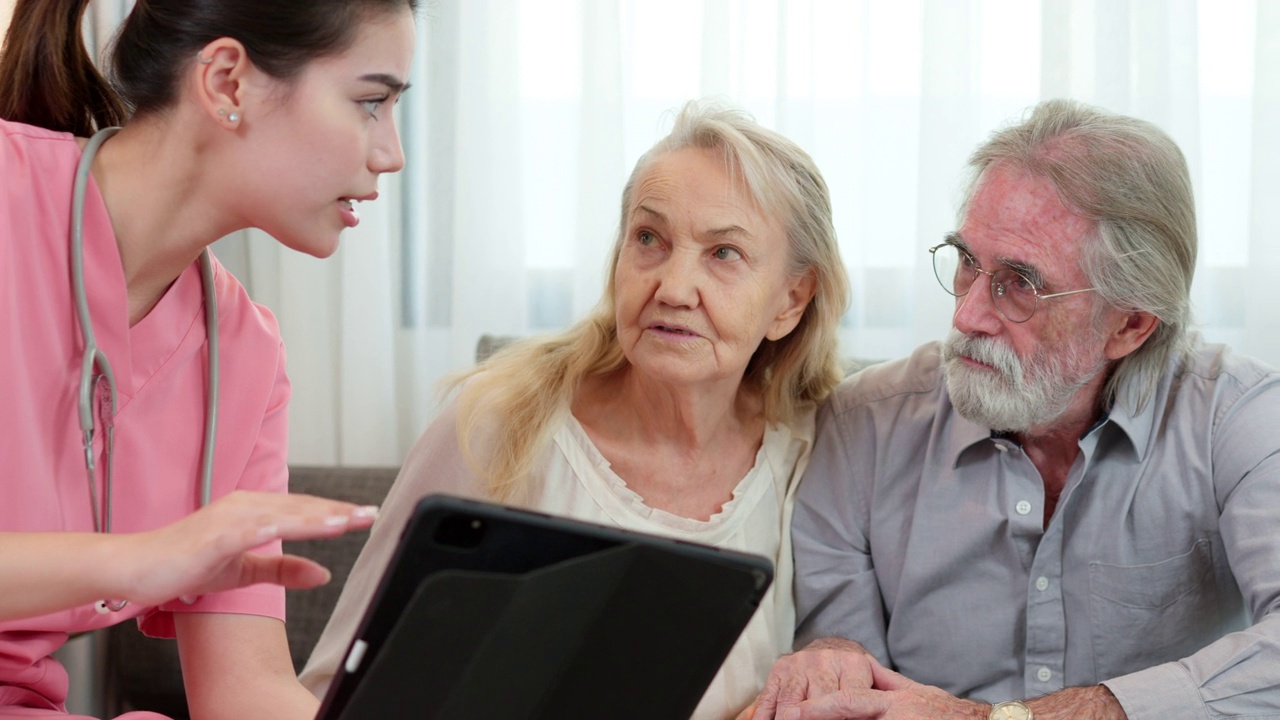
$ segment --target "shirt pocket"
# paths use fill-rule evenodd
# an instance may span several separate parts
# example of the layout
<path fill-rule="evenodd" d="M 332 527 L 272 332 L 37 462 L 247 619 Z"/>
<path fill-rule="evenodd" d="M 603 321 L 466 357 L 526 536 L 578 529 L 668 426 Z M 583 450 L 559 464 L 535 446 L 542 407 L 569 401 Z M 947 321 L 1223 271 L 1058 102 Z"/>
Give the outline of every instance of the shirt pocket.
<path fill-rule="evenodd" d="M 1117 565 L 1095 562 L 1089 566 L 1091 629 L 1096 678 L 1100 681 L 1189 656 L 1217 638 L 1219 631 L 1219 599 L 1214 573 L 1212 540 L 1205 538 L 1196 541 L 1189 552 L 1158 562 L 1139 565 Z"/>

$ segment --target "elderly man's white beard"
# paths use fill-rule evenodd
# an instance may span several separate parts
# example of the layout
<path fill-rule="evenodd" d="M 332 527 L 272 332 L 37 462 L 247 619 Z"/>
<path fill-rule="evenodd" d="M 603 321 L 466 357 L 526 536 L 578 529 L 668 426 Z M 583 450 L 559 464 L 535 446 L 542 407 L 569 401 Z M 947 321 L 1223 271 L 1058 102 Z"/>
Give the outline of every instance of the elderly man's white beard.
<path fill-rule="evenodd" d="M 1077 341 L 1055 353 L 1045 348 L 1038 349 L 1024 368 L 1013 349 L 991 337 L 969 337 L 953 328 L 942 348 L 948 390 L 954 406 L 963 417 L 1001 432 L 1026 433 L 1035 428 L 1045 428 L 1067 411 L 1078 390 L 1093 380 L 1106 364 L 1105 358 L 1098 356 L 1090 358 L 1081 350 L 1089 345 Z M 964 364 L 961 357 L 967 357 L 995 368 L 995 372 L 970 367 Z"/>

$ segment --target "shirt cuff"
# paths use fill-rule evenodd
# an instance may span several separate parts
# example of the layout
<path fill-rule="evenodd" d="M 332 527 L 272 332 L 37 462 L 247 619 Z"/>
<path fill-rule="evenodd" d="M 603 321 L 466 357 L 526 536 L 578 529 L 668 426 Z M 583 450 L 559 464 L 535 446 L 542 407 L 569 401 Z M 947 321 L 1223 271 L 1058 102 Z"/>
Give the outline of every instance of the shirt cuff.
<path fill-rule="evenodd" d="M 1102 682 L 1114 695 L 1130 720 L 1209 720 L 1209 715 L 1197 685 L 1185 667 L 1176 662 L 1170 662 Z"/>

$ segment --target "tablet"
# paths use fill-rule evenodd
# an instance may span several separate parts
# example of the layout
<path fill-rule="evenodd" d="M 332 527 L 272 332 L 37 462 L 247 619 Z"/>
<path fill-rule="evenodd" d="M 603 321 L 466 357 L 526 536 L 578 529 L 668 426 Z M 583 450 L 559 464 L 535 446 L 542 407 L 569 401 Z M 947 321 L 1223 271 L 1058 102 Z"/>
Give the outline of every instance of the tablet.
<path fill-rule="evenodd" d="M 429 495 L 418 503 L 320 708 L 317 720 L 355 720 L 407 718 L 436 720 L 609 718 L 620 720 L 689 717 L 773 580 L 770 560 L 756 556 L 444 495 Z"/>

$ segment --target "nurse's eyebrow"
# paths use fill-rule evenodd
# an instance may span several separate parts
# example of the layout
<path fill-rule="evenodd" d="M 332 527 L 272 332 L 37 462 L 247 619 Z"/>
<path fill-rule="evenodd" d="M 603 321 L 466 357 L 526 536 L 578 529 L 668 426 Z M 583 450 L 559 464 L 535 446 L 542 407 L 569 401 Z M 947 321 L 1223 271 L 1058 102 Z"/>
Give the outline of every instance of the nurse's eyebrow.
<path fill-rule="evenodd" d="M 359 78 L 361 81 L 381 84 L 386 86 L 391 93 L 396 94 L 401 94 L 407 91 L 411 86 L 408 82 L 401 80 L 393 75 L 382 73 L 374 73 L 364 75 Z"/>

